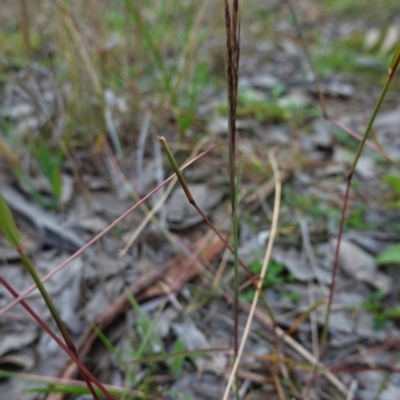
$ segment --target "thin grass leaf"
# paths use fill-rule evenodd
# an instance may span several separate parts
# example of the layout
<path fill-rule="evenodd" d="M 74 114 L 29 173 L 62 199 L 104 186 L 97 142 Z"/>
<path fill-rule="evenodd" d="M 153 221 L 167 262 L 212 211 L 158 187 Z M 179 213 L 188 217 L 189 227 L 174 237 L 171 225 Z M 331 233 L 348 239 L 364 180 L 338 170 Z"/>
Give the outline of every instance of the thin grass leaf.
<path fill-rule="evenodd" d="M 27 187 L 34 200 L 40 205 L 48 209 L 56 209 L 56 204 L 53 198 L 48 198 L 41 194 L 39 190 L 36 188 L 31 179 L 20 167 L 16 167 L 13 171 L 16 175 L 21 183 Z"/>
<path fill-rule="evenodd" d="M 115 347 L 105 334 L 95 325 L 93 323 L 92 328 L 94 332 L 95 332 L 99 339 L 103 344 L 114 356 L 118 362 L 122 365 L 123 365 L 124 361 Z"/>
<path fill-rule="evenodd" d="M 194 360 L 198 358 L 199 356 L 207 354 L 214 353 L 232 354 L 232 351 L 229 349 L 208 348 L 206 349 L 188 350 L 180 351 L 175 351 L 171 353 L 158 353 L 151 355 L 146 355 L 146 358 L 140 359 L 134 359 L 125 363 L 128 364 L 149 363 L 163 361 L 167 361 L 170 359 L 177 357 L 185 357 L 190 358 Z"/>
<path fill-rule="evenodd" d="M 27 269 L 32 278 L 36 284 L 48 308 L 60 331 L 67 345 L 71 350 L 76 348 L 75 347 L 67 329 L 64 324 L 55 306 L 51 297 L 47 291 L 38 274 L 35 267 L 29 257 L 20 249 L 19 253 L 21 260 Z"/>
<path fill-rule="evenodd" d="M 44 387 L 34 387 L 22 390 L 23 393 L 41 393 L 45 394 L 56 393 L 62 393 L 66 395 L 80 395 L 91 394 L 87 388 L 72 385 L 64 384 L 54 384 L 52 383 Z"/>
<path fill-rule="evenodd" d="M 168 159 L 183 189 L 188 200 L 191 204 L 194 204 L 194 200 L 190 191 L 187 185 L 182 173 L 179 168 L 168 145 L 167 140 L 163 137 L 158 137 L 158 138 L 163 148 L 166 153 Z"/>
<path fill-rule="evenodd" d="M 156 192 L 173 179 L 175 175 L 172 175 L 142 198 L 134 205 L 101 232 L 89 241 L 86 245 L 82 247 L 71 256 L 58 266 L 50 273 L 43 278 L 43 282 L 45 282 L 53 276 L 75 258 L 84 252 L 86 249 L 97 241 L 114 227 L 128 215 L 141 205 Z M 25 297 L 37 287 L 33 285 L 22 293 L 7 305 L 0 310 L 0 316 L 5 314 L 10 309 L 20 302 Z M 218 143 L 210 147 L 193 158 L 182 167 L 182 171 L 199 159 L 224 143 L 223 141 L 222 143 Z"/>
<path fill-rule="evenodd" d="M 139 305 L 134 297 L 127 289 L 125 293 L 130 302 L 132 307 L 136 313 L 136 321 L 139 329 L 142 336 L 141 340 L 140 345 L 135 354 L 135 358 L 141 358 L 143 354 L 147 349 L 150 354 L 156 353 L 156 349 L 154 349 L 154 343 L 161 349 L 159 350 L 165 351 L 164 346 L 162 341 L 155 331 L 156 319 L 152 322 L 145 313 L 141 309 Z"/>
<path fill-rule="evenodd" d="M 51 187 L 54 197 L 59 203 L 62 191 L 62 183 L 61 170 L 62 152 L 52 152 L 42 141 L 38 146 L 37 151 L 37 158 L 43 172 Z"/>
<path fill-rule="evenodd" d="M 38 274 L 35 267 L 28 256 L 24 252 L 22 248 L 18 247 L 17 250 L 22 261 L 31 276 L 39 289 L 40 293 L 46 304 L 68 348 L 78 357 L 77 351 L 69 332 L 61 318 L 61 317 L 57 310 L 51 297 L 47 291 Z M 92 395 L 93 399 L 97 400 L 98 397 L 95 391 L 89 378 L 81 369 L 81 373 L 87 385 L 88 389 Z M 112 399 L 109 393 L 105 393 L 108 398 Z"/>
<path fill-rule="evenodd" d="M 183 356 L 174 356 L 170 364 L 171 370 L 174 375 L 174 376 L 179 377 L 181 374 L 184 358 Z M 180 352 L 184 352 L 185 350 L 185 345 L 181 339 L 178 339 L 175 344 L 174 349 L 174 353 Z"/>
<path fill-rule="evenodd" d="M 6 239 L 12 247 L 17 248 L 19 245 L 21 240 L 20 235 L 10 210 L 3 196 L 0 191 L 0 229 L 3 233 Z"/>
<path fill-rule="evenodd" d="M 397 69 L 400 57 L 400 41 L 396 46 L 390 62 L 389 65 L 389 75 L 391 75 L 396 71 L 393 69 Z"/>
<path fill-rule="evenodd" d="M 34 387 L 27 389 L 25 389 L 21 392 L 30 393 L 62 393 L 66 395 L 87 395 L 91 393 L 86 387 L 70 384 L 64 384 L 62 383 L 58 384 L 50 383 L 45 387 Z M 135 398 L 146 399 L 152 397 L 136 390 L 132 390 L 123 388 L 112 388 L 108 387 L 108 392 L 113 396 L 118 396 L 118 398 L 123 398 L 120 396 L 126 396 L 131 399 Z M 100 395 L 101 393 L 100 389 L 95 388 L 96 393 Z"/>
<path fill-rule="evenodd" d="M 183 175 L 179 168 L 169 147 L 167 141 L 164 137 L 159 137 L 159 140 L 163 148 L 166 153 L 172 167 L 190 204 L 193 205 L 202 218 L 217 235 L 230 251 L 235 256 L 234 250 L 227 242 L 216 228 L 196 203 L 185 180 Z M 237 262 L 241 265 L 251 281 L 253 282 L 256 288 L 256 281 L 247 267 L 239 257 Z M 234 200 L 234 202 L 233 206 L 236 211 L 237 206 Z M 238 224 L 236 224 L 233 230 L 238 229 Z M 234 199 L 235 199 L 237 194 L 235 193 Z M 233 214 L 237 214 L 236 212 Z"/>
<path fill-rule="evenodd" d="M 84 377 L 85 382 L 90 391 L 93 395 L 93 399 L 98 398 L 93 389 L 91 382 L 95 383 L 108 400 L 114 400 L 104 387 L 87 369 L 80 361 L 75 349 L 69 349 L 48 326 L 35 312 L 24 300 L 21 300 L 21 305 L 43 329 L 58 345 L 71 359 L 75 361 Z M 0 276 L 0 284 L 2 285 L 16 298 L 18 297 L 18 293 L 12 288 L 4 278 Z"/>
<path fill-rule="evenodd" d="M 57 310 L 51 297 L 48 293 L 37 272 L 33 264 L 27 255 L 23 251 L 21 247 L 16 250 L 18 250 L 21 260 L 27 269 L 37 286 L 63 338 L 68 348 L 78 357 L 77 351 L 69 332 L 61 318 Z M 85 381 L 88 388 L 93 397 L 93 399 L 97 400 L 98 397 L 92 385 L 92 383 L 86 373 L 81 370 L 82 377 Z M 110 393 L 105 393 L 109 399 L 113 398 L 108 394 Z"/>

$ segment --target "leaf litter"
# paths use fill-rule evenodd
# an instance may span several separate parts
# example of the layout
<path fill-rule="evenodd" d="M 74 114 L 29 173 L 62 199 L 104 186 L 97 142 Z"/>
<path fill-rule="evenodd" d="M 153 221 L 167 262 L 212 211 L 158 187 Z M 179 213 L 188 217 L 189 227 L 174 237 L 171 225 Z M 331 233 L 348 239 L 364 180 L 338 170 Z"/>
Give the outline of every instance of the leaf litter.
<path fill-rule="evenodd" d="M 270 224 L 272 204 L 265 145 L 274 146 L 281 169 L 287 174 L 279 234 L 273 253 L 273 262 L 284 266 L 281 275 L 265 292 L 281 328 L 289 329 L 295 325 L 296 319 L 317 302 L 326 298 L 330 282 L 330 272 L 338 220 L 335 210 L 340 206 L 345 174 L 354 154 L 352 142 L 310 111 L 310 106 L 317 106 L 315 89 L 301 65 L 304 61 L 300 45 L 289 23 L 276 24 L 276 40 L 256 39 L 254 55 L 243 57 L 239 87 L 260 92 L 287 108 L 295 98 L 298 111 L 290 110 L 291 119 L 256 118 L 260 100 L 252 98 L 238 124 L 242 162 L 251 172 L 243 172 L 243 185 L 255 188 L 242 205 L 242 253 L 248 264 L 256 261 L 265 245 L 260 236 Z M 113 331 L 131 306 L 121 292 L 127 285 L 145 310 L 148 299 L 160 299 L 167 304 L 157 318 L 165 324 L 155 328 L 165 346 L 173 351 L 173 345 L 180 337 L 186 351 L 213 348 L 228 348 L 231 344 L 231 304 L 222 298 L 231 278 L 228 268 L 222 276 L 220 292 L 210 290 L 223 246 L 218 241 L 206 242 L 207 229 L 180 189 L 175 189 L 164 206 L 167 224 L 162 228 L 173 230 L 174 237 L 181 246 L 180 252 L 193 253 L 203 246 L 207 248 L 198 261 L 190 264 L 165 237 L 153 221 L 145 227 L 130 252 L 118 259 L 124 236 L 140 223 L 143 214 L 131 216 L 89 251 L 89 257 L 78 258 L 49 282 L 49 289 L 66 324 L 78 340 L 80 353 L 92 360 L 101 360 L 101 350 L 89 325 L 94 321 L 116 343 L 133 330 L 130 318 L 137 322 L 137 315 L 132 312 L 117 330 Z M 379 388 L 385 380 L 384 373 L 373 370 L 351 373 L 351 365 L 396 365 L 397 352 L 385 347 L 398 332 L 398 318 L 386 318 L 384 329 L 377 329 L 375 319 L 388 307 L 396 307 L 398 299 L 390 282 L 399 280 L 397 270 L 386 268 L 378 269 L 376 257 L 383 248 L 400 240 L 392 223 L 400 222 L 397 210 L 386 212 L 384 200 L 392 194 L 380 181 L 387 167 L 369 153 L 362 157 L 356 171 L 360 184 L 351 194 L 350 226 L 342 242 L 338 282 L 329 329 L 330 339 L 327 357 L 330 365 L 340 365 L 349 359 L 349 371 L 336 373 L 350 387 L 350 377 L 357 381 L 357 399 L 395 399 L 400 387 L 395 373 L 379 395 Z M 29 237 L 24 241 L 41 273 L 45 274 L 131 206 L 131 196 L 105 164 L 97 172 L 90 159 L 83 161 L 83 179 L 90 194 L 89 211 L 84 197 L 77 192 L 70 168 L 64 170 L 62 203 L 67 212 L 57 214 L 36 204 L 33 197 L 19 191 L 20 183 L 8 183 L 0 189 L 15 213 L 31 223 L 38 245 L 28 245 Z M 35 66 L 36 78 L 27 78 L 27 71 L 22 71 L 9 83 L 2 96 L 2 116 L 15 122 L 18 136 L 30 129 L 36 131 L 52 117 L 61 124 L 59 93 L 48 70 Z M 63 364 L 49 366 L 52 360 L 64 361 L 58 351 L 32 323 L 28 328 L 15 320 L 10 326 L 6 315 L 1 323 L 1 357 L 9 357 L 7 362 L 35 373 L 42 372 L 51 375 Z M 197 358 L 185 357 L 180 377 L 168 375 L 170 392 L 186 393 L 191 398 L 221 398 L 224 385 L 223 376 L 228 357 L 218 353 L 212 358 L 205 353 Z M 355 73 L 340 72 L 324 79 L 322 87 L 331 113 L 359 129 L 365 122 L 358 111 L 371 109 L 370 101 L 358 98 L 360 82 Z M 192 192 L 201 209 L 218 224 L 227 207 L 224 201 L 227 185 L 218 175 L 228 174 L 217 152 L 203 168 L 203 172 L 189 171 Z M 274 349 L 274 334 L 256 320 L 246 352 L 251 361 L 238 371 L 254 399 L 257 394 L 273 396 L 273 387 L 268 378 L 272 369 L 268 362 L 253 362 L 253 355 L 272 356 Z M 400 110 L 387 107 L 378 117 L 374 126 L 377 141 L 390 158 L 398 160 L 400 145 L 397 141 Z M 331 21 L 320 6 L 308 1 L 310 8 L 309 22 L 314 24 L 328 18 L 322 29 L 325 40 L 330 43 L 349 34 L 346 22 Z M 13 254 L 2 243 L 0 272 L 20 291 L 31 285 Z M 214 108 L 199 113 L 212 135 L 221 135 L 227 132 L 226 118 L 217 109 L 222 94 L 213 92 L 204 96 L 204 102 L 214 102 Z M 312 348 L 313 322 L 319 330 L 324 322 L 325 308 L 323 304 L 300 324 L 293 337 L 307 349 Z M 146 163 L 139 178 L 142 188 L 150 188 L 155 176 L 155 151 L 146 146 L 143 150 Z M 109 90 L 107 95 L 119 132 L 130 101 Z M 116 378 L 119 367 L 111 356 L 99 363 L 99 371 L 122 384 L 125 377 Z M 379 311 L 368 311 L 364 301 L 375 291 L 383 292 Z M 399 33 L 392 28 L 386 31 L 380 50 L 386 53 Z M 22 353 L 33 348 L 40 352 L 36 365 L 18 360 Z M 48 196 L 51 190 L 43 175 L 32 178 L 33 186 Z M 330 387 L 323 381 L 314 384 L 314 398 L 327 398 Z M 310 254 L 301 226 L 301 219 L 307 221 L 314 260 Z M 48 318 L 38 296 L 30 296 L 30 304 Z M 285 348 L 282 352 L 300 365 L 301 359 L 295 351 Z M 20 389 L 18 385 L 12 389 L 2 386 L 12 399 Z M 135 372 L 144 378 L 150 372 L 139 364 Z M 21 318 L 26 315 L 16 308 L 8 316 Z M 175 290 L 175 300 L 165 297 L 171 287 Z M 1 305 L 11 298 L 1 290 Z M 246 313 L 244 309 L 239 317 L 243 326 Z M 157 314 L 152 310 L 146 313 L 151 320 Z M 121 112 L 121 121 L 116 117 L 114 112 Z M 262 191 L 258 182 L 267 183 Z M 125 343 L 124 350 L 135 350 Z M 60 376 L 72 378 L 74 373 L 65 374 Z M 367 204 L 367 208 L 357 208 L 358 204 Z M 372 48 L 370 37 L 365 46 Z M 301 375 L 298 369 L 293 368 L 294 374 Z M 189 238 L 198 238 L 194 245 Z"/>

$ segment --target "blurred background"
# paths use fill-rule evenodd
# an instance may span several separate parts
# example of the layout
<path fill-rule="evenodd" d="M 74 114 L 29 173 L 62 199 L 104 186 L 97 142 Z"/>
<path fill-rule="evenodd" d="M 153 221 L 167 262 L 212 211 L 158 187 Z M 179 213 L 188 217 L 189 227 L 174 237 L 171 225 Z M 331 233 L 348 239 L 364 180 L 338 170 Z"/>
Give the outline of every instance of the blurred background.
<path fill-rule="evenodd" d="M 162 153 L 156 135 L 166 137 L 180 165 L 227 138 L 227 94 L 225 74 L 225 25 L 222 1 L 208 0 L 158 1 L 1 0 L 0 11 L 0 188 L 22 231 L 24 246 L 44 276 L 173 173 Z M 272 219 L 274 180 L 267 152 L 274 152 L 284 182 L 278 234 L 265 283 L 265 296 L 282 330 L 294 327 L 290 334 L 316 358 L 324 315 L 324 300 L 329 290 L 331 269 L 347 173 L 387 76 L 390 59 L 400 39 L 400 3 L 396 0 L 245 0 L 241 9 L 241 49 L 238 104 L 238 156 L 242 166 L 240 216 L 240 255 L 253 274 L 259 274 Z M 161 190 L 96 243 L 87 255 L 50 280 L 48 287 L 73 337 L 87 340 L 83 331 L 130 285 L 149 272 L 165 268 L 162 286 L 151 283 L 139 294 L 140 307 L 133 301 L 123 318 L 105 327 L 102 352 L 93 345 L 84 355 L 102 381 L 124 388 L 123 398 L 176 398 L 178 391 L 194 399 L 220 399 L 225 385 L 224 374 L 229 365 L 228 349 L 232 345 L 231 292 L 231 258 L 217 242 L 209 242 L 211 233 L 174 185 Z M 315 381 L 311 399 L 392 399 L 400 397 L 397 370 L 389 369 L 398 363 L 400 234 L 400 131 L 399 80 L 395 77 L 358 164 L 351 191 L 334 306 L 325 361 L 334 366 L 343 387 L 325 378 Z M 11 398 L 44 398 L 44 394 L 20 392 L 32 383 L 9 378 L 8 371 L 62 377 L 66 359 L 18 307 L 0 316 L 0 392 Z M 260 320 L 256 322 L 240 372 L 242 399 L 265 399 L 301 398 L 313 368 L 293 349 L 284 349 L 287 374 L 283 379 L 272 356 L 277 349 L 272 329 Z M 229 198 L 228 148 L 222 145 L 210 151 L 186 170 L 185 175 L 201 207 L 228 237 Z M 0 238 L 0 274 L 20 292 L 32 284 L 16 256 Z M 196 262 L 202 267 L 183 268 L 200 247 L 208 249 Z M 32 297 L 30 302 L 51 325 L 50 318 L 40 299 Z M 164 302 L 164 288 L 176 282 L 176 298 Z M 244 285 L 240 300 L 251 301 L 255 290 Z M 220 348 L 221 354 L 186 354 L 204 348 Z M 12 298 L 0 287 L 0 306 L 5 307 Z M 36 377 L 35 384 L 49 391 L 51 384 Z M 70 398 L 86 399 L 75 385 Z M 243 307 L 240 318 L 247 318 L 248 309 Z"/>

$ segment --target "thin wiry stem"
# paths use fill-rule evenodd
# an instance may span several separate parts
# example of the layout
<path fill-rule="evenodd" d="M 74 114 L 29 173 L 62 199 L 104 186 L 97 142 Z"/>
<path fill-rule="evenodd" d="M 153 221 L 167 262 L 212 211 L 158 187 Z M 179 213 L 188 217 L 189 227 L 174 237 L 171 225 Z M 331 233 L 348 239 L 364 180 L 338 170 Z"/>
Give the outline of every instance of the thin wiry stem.
<path fill-rule="evenodd" d="M 23 250 L 21 243 L 21 237 L 10 210 L 2 194 L 0 192 L 0 230 L 4 235 L 9 245 L 17 251 L 22 262 L 38 287 L 42 297 L 46 304 L 68 348 L 77 356 L 76 349 L 72 339 L 57 310 L 52 299 L 41 281 L 36 269 L 30 259 Z M 90 380 L 82 370 L 80 370 L 88 388 L 92 395 L 93 399 L 98 400 L 98 396 L 94 390 Z M 7 287 L 7 283 L 3 284 Z"/>
<path fill-rule="evenodd" d="M 376 117 L 377 116 L 390 85 L 394 75 L 392 70 L 388 77 L 384 87 L 378 99 L 363 138 L 359 145 L 349 173 L 347 176 L 347 184 L 341 213 L 341 217 L 335 252 L 334 263 L 333 261 L 332 271 L 331 284 L 327 307 L 326 315 L 321 342 L 321 355 L 326 344 L 328 327 L 335 287 L 335 280 L 337 272 L 339 260 L 340 246 L 341 239 L 344 228 L 346 216 L 347 207 L 349 199 L 349 194 L 351 186 L 352 177 L 354 176 L 355 169 L 371 130 Z M 395 68 L 400 64 L 397 61 Z M 399 54 L 398 60 L 400 60 L 400 56 Z"/>
<path fill-rule="evenodd" d="M 183 175 L 180 171 L 175 159 L 169 147 L 167 140 L 163 137 L 159 137 L 159 140 L 176 175 L 187 198 L 190 204 L 193 205 L 196 210 L 207 224 L 221 240 L 229 251 L 234 255 L 234 250 L 222 235 L 197 204 L 187 184 Z M 249 278 L 251 283 L 257 288 L 257 278 L 253 276 L 248 268 L 243 261 L 239 258 L 238 260 L 240 264 Z"/>
<path fill-rule="evenodd" d="M 340 243 L 345 223 L 347 207 L 348 203 L 352 177 L 353 177 L 355 170 L 357 164 L 372 128 L 374 122 L 389 88 L 390 84 L 399 65 L 400 61 L 400 54 L 397 54 L 397 58 L 392 61 L 392 65 L 390 66 L 387 80 L 380 96 L 379 97 L 365 132 L 361 140 L 351 167 L 350 171 L 347 176 L 347 184 L 341 214 L 341 218 L 339 227 L 338 238 L 332 270 L 331 284 L 324 327 L 321 342 L 321 353 L 326 344 L 328 325 L 333 299 L 335 284 L 335 280 L 337 272 L 340 247 Z M 313 74 L 317 90 L 323 117 L 330 122 L 341 129 L 349 133 L 354 137 L 355 135 L 350 129 L 338 122 L 329 118 L 325 105 L 324 96 L 321 89 L 321 85 L 319 77 L 311 56 L 305 39 L 300 28 L 293 5 L 290 0 L 285 0 L 290 10 L 293 20 L 295 26 L 302 43 L 304 52 Z"/>
<path fill-rule="evenodd" d="M 72 339 L 54 304 L 52 299 L 48 293 L 40 279 L 35 267 L 20 245 L 17 246 L 17 250 L 23 263 L 32 277 L 38 288 L 61 334 L 64 339 L 66 345 L 77 358 L 78 356 L 77 351 Z M 79 366 L 82 376 L 86 383 L 88 388 L 92 395 L 93 399 L 97 400 L 99 399 L 96 393 L 93 388 L 92 384 L 90 380 L 82 370 Z M 111 396 L 108 398 L 112 398 Z"/>
<path fill-rule="evenodd" d="M 368 142 L 368 138 L 374 122 L 389 88 L 391 82 L 400 63 L 400 57 L 399 44 L 396 48 L 390 64 L 388 78 L 376 104 L 365 132 L 362 138 L 359 138 L 357 134 L 340 122 L 329 117 L 325 105 L 323 92 L 322 91 L 319 77 L 311 56 L 308 50 L 308 47 L 297 20 L 295 11 L 290 0 L 285 0 L 290 10 L 296 28 L 302 43 L 304 52 L 313 73 L 323 117 L 329 122 L 360 140 L 359 146 L 352 164 L 350 171 L 347 176 L 347 183 L 341 213 L 339 228 L 332 269 L 330 289 L 320 345 L 320 354 L 319 359 L 322 357 L 327 341 L 329 322 L 335 288 L 335 282 L 339 263 L 340 245 L 346 219 L 346 213 L 348 204 L 352 178 L 357 164 L 365 144 L 381 153 L 387 160 L 389 158 L 373 145 Z M 311 387 L 311 383 L 315 380 L 317 371 L 315 367 L 312 379 L 308 382 L 307 394 Z M 393 163 L 390 159 L 388 160 Z"/>
<path fill-rule="evenodd" d="M 226 74 L 228 85 L 228 105 L 229 113 L 228 117 L 229 145 L 229 154 L 230 176 L 231 207 L 233 212 L 235 207 L 234 203 L 235 181 L 235 121 L 233 109 L 234 88 L 233 67 L 233 52 L 231 36 L 232 38 L 232 25 L 228 1 L 225 0 L 225 16 L 226 38 Z"/>
<path fill-rule="evenodd" d="M 224 0 L 226 36 L 226 73 L 228 88 L 228 103 L 229 113 L 228 117 L 229 135 L 229 160 L 230 182 L 232 231 L 234 255 L 234 271 L 235 275 L 234 286 L 235 297 L 234 306 L 234 354 L 237 355 L 239 347 L 238 328 L 238 307 L 239 285 L 238 227 L 238 216 L 237 212 L 238 200 L 238 187 L 236 157 L 236 119 L 238 79 L 239 69 L 240 43 L 239 0 L 233 0 L 232 5 L 232 13 L 228 1 Z"/>
<path fill-rule="evenodd" d="M 78 366 L 85 378 L 89 379 L 98 386 L 98 387 L 109 400 L 113 400 L 113 398 L 107 391 L 104 387 L 93 375 L 82 363 L 79 359 L 76 353 L 65 345 L 49 327 L 38 315 L 23 299 L 19 302 L 32 317 L 52 338 L 58 345 Z M 5 279 L 0 276 L 0 282 L 15 298 L 19 297 L 17 292 L 11 287 Z"/>
<path fill-rule="evenodd" d="M 257 305 L 261 292 L 263 281 L 268 269 L 268 265 L 272 252 L 273 245 L 277 231 L 280 206 L 281 190 L 281 183 L 279 171 L 277 163 L 272 152 L 269 156 L 272 164 L 275 180 L 275 195 L 273 217 L 270 236 L 264 258 L 260 276 L 249 314 L 238 354 L 235 360 L 232 371 L 225 390 L 223 400 L 227 400 L 233 381 L 235 380 L 239 364 L 250 329 L 256 310 Z"/>
<path fill-rule="evenodd" d="M 42 282 L 45 282 L 62 269 L 74 259 L 81 255 L 89 247 L 96 242 L 126 217 L 160 189 L 175 177 L 175 173 L 151 191 L 138 202 L 92 239 L 48 274 L 42 278 Z M 0 316 L 5 313 L 17 304 L 23 299 L 35 290 L 38 286 L 34 285 L 22 293 L 14 300 L 0 310 Z M 226 142 L 217 143 L 201 153 L 183 166 L 180 170 L 183 170 L 203 156 Z"/>
<path fill-rule="evenodd" d="M 239 302 L 239 256 L 238 252 L 239 244 L 238 234 L 239 228 L 238 209 L 238 178 L 236 163 L 236 111 L 237 107 L 240 48 L 239 0 L 233 0 L 232 11 L 231 17 L 228 0 L 224 0 L 225 12 L 226 40 L 226 66 L 227 74 L 229 117 L 228 115 L 229 138 L 229 159 L 230 181 L 232 233 L 234 256 L 234 302 L 233 306 L 234 312 L 234 362 L 236 362 L 239 350 L 239 328 L 238 324 Z M 237 383 L 238 379 L 237 372 L 235 372 L 235 395 L 237 399 L 239 398 L 238 387 Z"/>

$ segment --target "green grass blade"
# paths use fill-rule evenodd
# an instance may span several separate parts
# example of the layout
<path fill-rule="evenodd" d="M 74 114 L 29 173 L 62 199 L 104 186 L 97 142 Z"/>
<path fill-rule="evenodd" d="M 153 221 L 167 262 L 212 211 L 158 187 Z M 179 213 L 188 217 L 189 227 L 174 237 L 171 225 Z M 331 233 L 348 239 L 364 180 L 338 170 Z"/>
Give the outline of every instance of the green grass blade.
<path fill-rule="evenodd" d="M 140 345 L 135 354 L 135 358 L 141 358 L 145 351 L 148 350 L 149 353 L 154 353 L 153 349 L 151 345 L 151 340 L 155 339 L 160 348 L 164 350 L 164 347 L 161 339 L 156 335 L 155 331 L 156 319 L 152 322 L 147 316 L 141 309 L 139 305 L 134 297 L 127 289 L 125 293 L 130 302 L 132 307 L 136 313 L 137 323 L 140 329 L 143 336 L 142 336 Z"/>
<path fill-rule="evenodd" d="M 20 249 L 19 254 L 23 263 L 37 286 L 48 308 L 60 331 L 67 345 L 71 349 L 75 349 L 75 347 L 67 329 L 64 324 L 50 296 L 44 286 L 33 264 L 27 255 Z"/>
<path fill-rule="evenodd" d="M 10 210 L 3 196 L 0 191 L 0 229 L 11 246 L 15 248 L 19 246 L 21 240 L 20 235 Z"/>
<path fill-rule="evenodd" d="M 389 65 L 389 75 L 391 75 L 395 72 L 394 69 L 396 69 L 398 65 L 398 61 L 400 57 L 400 40 L 399 42 L 396 46 L 390 62 Z"/>
<path fill-rule="evenodd" d="M 190 191 L 187 185 L 182 173 L 179 168 L 169 147 L 167 141 L 163 136 L 159 137 L 158 138 L 163 148 L 166 153 L 168 159 L 183 189 L 188 200 L 191 204 L 194 204 L 194 200 Z"/>

